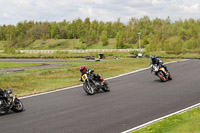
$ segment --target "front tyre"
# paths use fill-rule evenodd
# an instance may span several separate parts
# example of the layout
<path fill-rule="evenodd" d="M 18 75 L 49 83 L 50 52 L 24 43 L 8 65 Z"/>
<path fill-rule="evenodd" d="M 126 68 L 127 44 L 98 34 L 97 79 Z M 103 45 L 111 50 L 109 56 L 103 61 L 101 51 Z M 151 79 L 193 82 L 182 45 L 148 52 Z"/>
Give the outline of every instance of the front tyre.
<path fill-rule="evenodd" d="M 84 91 L 89 95 L 94 95 L 95 93 L 95 89 L 93 84 L 88 85 L 88 83 L 84 83 L 83 86 Z"/>
<path fill-rule="evenodd" d="M 17 98 L 16 98 L 14 102 L 14 104 L 12 108 L 11 109 L 12 111 L 17 112 L 22 112 L 23 110 L 23 105 L 21 101 Z"/>
<path fill-rule="evenodd" d="M 166 80 L 166 79 L 163 73 L 162 72 L 158 72 L 158 76 L 161 80 L 161 81 L 165 82 Z"/>

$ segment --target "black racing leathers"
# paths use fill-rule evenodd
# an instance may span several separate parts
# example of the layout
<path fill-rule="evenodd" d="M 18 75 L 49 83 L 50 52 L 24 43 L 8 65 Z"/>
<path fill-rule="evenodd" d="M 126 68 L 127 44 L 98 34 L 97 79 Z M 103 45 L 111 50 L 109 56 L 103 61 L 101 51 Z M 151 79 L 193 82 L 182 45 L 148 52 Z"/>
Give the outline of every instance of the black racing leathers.
<path fill-rule="evenodd" d="M 91 69 L 86 69 L 86 72 L 81 74 L 81 77 L 86 73 L 92 73 L 94 75 L 94 79 L 97 80 L 102 81 L 103 80 L 99 74 L 94 74 L 93 72 L 95 71 Z M 82 77 L 81 79 L 80 77 L 80 81 L 82 81 Z"/>
<path fill-rule="evenodd" d="M 157 65 L 163 67 L 168 73 L 168 70 L 166 64 L 165 66 L 162 60 L 158 58 L 156 58 L 156 62 L 152 62 L 152 60 L 150 64 L 151 64 L 151 71 L 153 69 L 152 66 L 152 65 L 157 64 Z"/>
<path fill-rule="evenodd" d="M 11 101 L 10 96 L 6 90 L 3 91 L 0 87 L 0 97 L 1 99 L 5 99 L 5 100 L 8 104 L 9 105 Z"/>

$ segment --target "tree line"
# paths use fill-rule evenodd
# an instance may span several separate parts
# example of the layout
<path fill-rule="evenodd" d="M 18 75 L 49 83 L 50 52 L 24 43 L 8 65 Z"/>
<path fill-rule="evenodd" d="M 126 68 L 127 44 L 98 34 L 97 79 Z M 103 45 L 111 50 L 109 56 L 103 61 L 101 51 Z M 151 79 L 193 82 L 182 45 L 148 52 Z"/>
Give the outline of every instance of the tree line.
<path fill-rule="evenodd" d="M 81 42 L 88 45 L 95 44 L 99 42 L 102 42 L 104 46 L 108 44 L 108 39 L 112 38 L 116 38 L 116 48 L 130 48 L 134 46 L 138 47 L 138 35 L 137 33 L 141 32 L 141 47 L 146 49 L 148 51 L 165 51 L 169 53 L 173 53 L 178 54 L 182 52 L 189 51 L 193 51 L 200 52 L 200 19 L 196 20 L 191 18 L 191 19 L 180 20 L 172 22 L 170 18 L 162 19 L 157 18 L 152 20 L 147 16 L 143 16 L 145 17 L 139 19 L 131 18 L 127 24 L 121 23 L 119 18 L 116 22 L 106 22 L 94 20 L 92 22 L 89 17 L 84 20 L 78 19 L 72 21 L 68 21 L 64 20 L 61 22 L 42 22 L 26 21 L 17 23 L 17 25 L 0 25 L 0 41 L 4 41 L 8 42 L 6 47 L 24 48 L 34 42 L 35 40 L 40 39 L 44 40 L 51 39 L 80 39 Z"/>

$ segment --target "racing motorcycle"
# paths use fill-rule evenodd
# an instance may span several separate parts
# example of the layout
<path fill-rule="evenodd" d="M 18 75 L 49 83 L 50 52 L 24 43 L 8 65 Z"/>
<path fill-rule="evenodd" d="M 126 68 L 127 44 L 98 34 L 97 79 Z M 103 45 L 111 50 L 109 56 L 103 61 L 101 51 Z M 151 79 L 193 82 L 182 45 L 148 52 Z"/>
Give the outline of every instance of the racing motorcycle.
<path fill-rule="evenodd" d="M 168 72 L 164 69 L 166 68 L 164 68 L 159 65 L 156 64 L 152 65 L 153 70 L 152 68 L 152 70 L 155 74 L 156 75 L 160 78 L 160 80 L 164 82 L 168 80 L 172 80 L 172 75 Z"/>
<path fill-rule="evenodd" d="M 83 88 L 85 92 L 89 95 L 93 95 L 98 92 L 100 91 L 101 88 L 104 92 L 106 92 L 110 91 L 110 89 L 107 82 L 105 81 L 102 85 L 101 81 L 98 81 L 100 80 L 94 78 L 94 74 L 92 73 L 87 73 L 85 74 L 81 77 L 83 82 L 84 82 L 83 84 Z M 102 75 L 101 76 L 102 78 Z"/>
<path fill-rule="evenodd" d="M 0 112 L 1 116 L 3 114 L 9 113 L 8 112 L 10 109 L 15 112 L 22 112 L 23 110 L 23 105 L 21 101 L 17 98 L 15 94 L 14 95 L 10 95 L 12 94 L 12 89 L 10 88 L 5 90 L 4 89 L 3 95 L 0 96 Z"/>

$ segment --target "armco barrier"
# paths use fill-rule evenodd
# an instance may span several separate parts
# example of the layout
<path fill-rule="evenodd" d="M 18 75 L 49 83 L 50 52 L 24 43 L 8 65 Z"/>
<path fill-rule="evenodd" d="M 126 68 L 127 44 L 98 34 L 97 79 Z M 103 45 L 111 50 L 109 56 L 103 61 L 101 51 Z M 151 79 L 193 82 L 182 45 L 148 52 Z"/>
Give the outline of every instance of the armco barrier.
<path fill-rule="evenodd" d="M 136 51 L 140 51 L 139 49 L 88 49 L 84 50 L 16 50 L 23 53 L 48 53 L 61 52 L 65 52 L 80 53 L 95 52 L 125 52 Z M 143 51 L 145 50 L 143 49 L 140 50 Z"/>
<path fill-rule="evenodd" d="M 85 50 L 16 50 L 17 52 L 26 53 L 48 53 L 61 52 L 65 52 L 80 53 L 95 52 L 125 52 L 136 51 L 140 51 L 139 49 L 87 49 Z M 2 52 L 5 50 L 0 50 L 0 52 Z M 145 50 L 143 49 L 140 50 L 143 51 Z"/>

